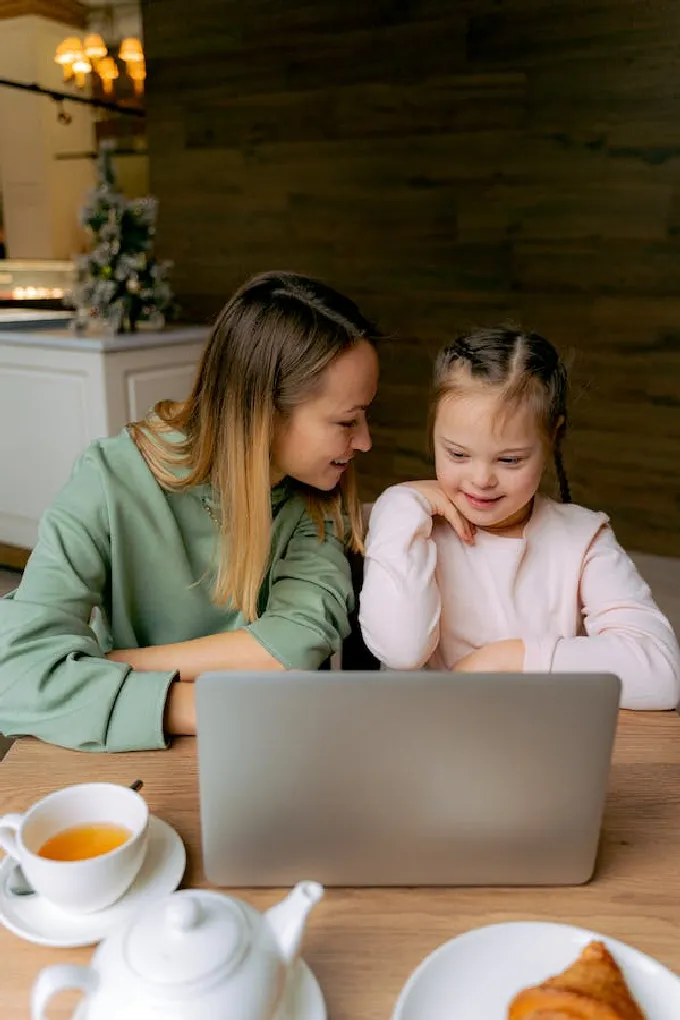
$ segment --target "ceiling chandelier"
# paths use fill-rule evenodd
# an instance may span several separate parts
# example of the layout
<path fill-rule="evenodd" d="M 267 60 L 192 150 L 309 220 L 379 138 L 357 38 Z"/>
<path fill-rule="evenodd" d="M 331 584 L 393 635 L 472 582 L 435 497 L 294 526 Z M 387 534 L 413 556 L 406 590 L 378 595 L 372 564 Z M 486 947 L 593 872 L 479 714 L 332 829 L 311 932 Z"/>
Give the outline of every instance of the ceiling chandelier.
<path fill-rule="evenodd" d="M 73 80 L 77 88 L 84 88 L 90 75 L 96 74 L 100 81 L 105 94 L 112 95 L 114 90 L 114 82 L 120 76 L 115 58 L 111 55 L 101 35 L 97 33 L 91 33 L 82 38 L 73 36 L 65 39 L 57 46 L 54 59 L 56 63 L 62 66 L 65 82 Z M 146 65 L 140 38 L 128 37 L 122 40 L 118 52 L 118 59 L 124 63 L 126 73 L 133 83 L 134 91 L 137 96 L 142 96 L 146 74 Z"/>

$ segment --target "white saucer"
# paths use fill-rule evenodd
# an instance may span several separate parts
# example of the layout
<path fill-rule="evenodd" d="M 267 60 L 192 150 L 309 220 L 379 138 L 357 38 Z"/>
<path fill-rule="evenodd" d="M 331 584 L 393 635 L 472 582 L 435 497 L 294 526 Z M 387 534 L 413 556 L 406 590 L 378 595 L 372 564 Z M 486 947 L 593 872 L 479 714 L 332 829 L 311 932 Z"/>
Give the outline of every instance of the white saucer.
<path fill-rule="evenodd" d="M 316 977 L 308 966 L 302 959 L 298 959 L 291 975 L 283 1002 L 277 1013 L 277 1018 L 284 1020 L 327 1020 L 327 1012 L 324 998 Z"/>
<path fill-rule="evenodd" d="M 146 900 L 170 894 L 177 888 L 183 876 L 186 863 L 185 848 L 179 835 L 170 825 L 151 814 L 149 821 L 149 845 L 141 870 L 129 890 L 113 905 L 94 914 L 82 915 L 68 913 L 52 905 L 39 895 L 20 897 L 10 895 L 6 884 L 15 866 L 14 861 L 6 856 L 0 867 L 0 923 L 19 937 L 40 945 L 51 947 L 79 947 L 97 943 L 123 922 Z"/>
<path fill-rule="evenodd" d="M 284 999 L 276 1015 L 276 1020 L 327 1020 L 327 1012 L 324 998 L 317 980 L 315 976 L 306 963 L 302 959 L 298 959 L 289 980 Z M 79 1003 L 73 1016 L 72 1020 L 87 1020 L 87 1002 L 83 999 Z"/>
<path fill-rule="evenodd" d="M 633 994 L 648 1020 L 676 1020 L 680 1015 L 680 979 L 659 962 L 626 944 L 593 932 L 563 924 L 540 922 L 514 922 L 493 925 L 470 931 L 446 943 L 429 955 L 412 974 L 397 1001 L 392 1020 L 451 1020 L 454 1016 L 469 1020 L 506 1020 L 510 1002 L 521 989 L 537 984 L 562 971 L 575 960 L 587 943 L 595 939 L 605 943 L 621 968 Z"/>

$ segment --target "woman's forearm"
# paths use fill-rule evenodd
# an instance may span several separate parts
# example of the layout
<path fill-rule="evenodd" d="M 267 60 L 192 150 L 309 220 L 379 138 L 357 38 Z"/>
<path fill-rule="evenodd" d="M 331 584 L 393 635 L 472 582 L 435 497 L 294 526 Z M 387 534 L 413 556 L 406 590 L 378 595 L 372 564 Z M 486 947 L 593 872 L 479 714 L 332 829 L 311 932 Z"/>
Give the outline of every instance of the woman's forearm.
<path fill-rule="evenodd" d="M 175 682 L 170 685 L 165 707 L 164 730 L 168 736 L 196 735 L 195 690 L 193 684 L 189 683 Z"/>
<path fill-rule="evenodd" d="M 183 681 L 193 681 L 203 672 L 215 670 L 283 670 L 284 666 L 276 659 L 245 629 L 228 633 L 211 635 L 184 642 L 136 649 L 117 650 L 109 653 L 107 658 L 129 664 L 136 670 L 147 671 L 176 670 Z"/>

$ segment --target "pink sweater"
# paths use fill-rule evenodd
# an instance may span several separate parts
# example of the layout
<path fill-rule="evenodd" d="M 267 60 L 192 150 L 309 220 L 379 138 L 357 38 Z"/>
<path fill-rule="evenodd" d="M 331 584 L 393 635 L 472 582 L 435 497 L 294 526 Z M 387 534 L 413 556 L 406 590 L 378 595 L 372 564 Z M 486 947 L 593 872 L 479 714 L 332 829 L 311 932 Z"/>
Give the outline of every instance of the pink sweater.
<path fill-rule="evenodd" d="M 614 536 L 604 514 L 538 497 L 522 538 L 512 539 L 478 531 L 472 547 L 461 542 L 445 519 L 430 517 L 427 500 L 414 489 L 398 485 L 384 492 L 373 507 L 367 542 L 364 582 L 360 605 L 360 624 L 367 647 L 388 667 L 399 669 L 451 669 L 462 656 L 490 642 L 521 638 L 526 646 L 524 670 L 544 672 L 612 672 L 622 680 L 622 707 L 632 709 L 671 709 L 680 701 L 680 652 L 670 624 L 653 601 L 650 590 Z"/>

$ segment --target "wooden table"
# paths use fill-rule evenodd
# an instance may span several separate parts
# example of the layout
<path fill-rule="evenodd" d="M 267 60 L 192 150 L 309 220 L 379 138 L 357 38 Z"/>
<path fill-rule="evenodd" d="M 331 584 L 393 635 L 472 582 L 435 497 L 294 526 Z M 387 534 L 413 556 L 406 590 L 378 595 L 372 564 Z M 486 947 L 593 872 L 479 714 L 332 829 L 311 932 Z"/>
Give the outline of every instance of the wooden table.
<path fill-rule="evenodd" d="M 554 889 L 455 889 L 331 890 L 310 917 L 303 953 L 319 979 L 327 999 L 331 1020 L 389 1020 L 398 992 L 414 967 L 437 945 L 470 928 L 496 922 L 523 919 L 557 920 L 592 928 L 635 945 L 680 973 L 680 720 L 676 714 L 621 713 L 599 864 L 595 880 L 585 887 Z M 0 767 L 0 813 L 25 810 L 35 799 L 64 785 L 89 779 L 127 783 L 139 776 L 145 780 L 144 794 L 152 811 L 172 824 L 184 839 L 189 857 L 184 885 L 203 886 L 200 852 L 197 775 L 194 740 L 179 739 L 169 751 L 97 756 L 63 750 L 26 739 L 15 744 Z M 0 1017 L 4 1020 L 26 1020 L 33 977 L 41 967 L 56 962 L 87 962 L 93 950 L 54 950 L 33 946 L 0 927 Z M 271 891 L 238 892 L 261 910 L 281 898 Z M 73 998 L 64 995 L 51 1010 L 54 1019 L 69 1016 Z"/>

